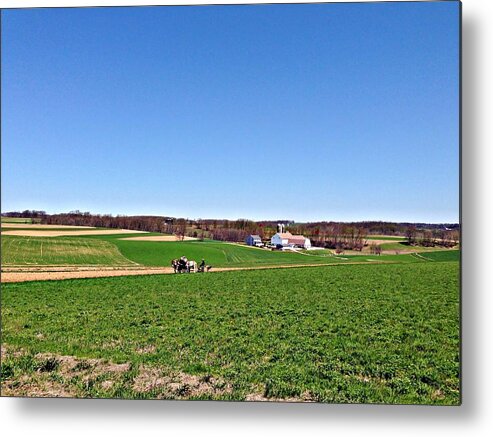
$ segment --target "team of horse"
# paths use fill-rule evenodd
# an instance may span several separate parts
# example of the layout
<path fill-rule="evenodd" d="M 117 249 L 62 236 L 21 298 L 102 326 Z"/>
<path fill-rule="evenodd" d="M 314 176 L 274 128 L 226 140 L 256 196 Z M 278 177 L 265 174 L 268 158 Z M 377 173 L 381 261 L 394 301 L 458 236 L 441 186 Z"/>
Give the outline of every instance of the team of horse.
<path fill-rule="evenodd" d="M 174 259 L 170 262 L 175 274 L 176 273 L 202 273 L 210 270 L 213 267 L 209 265 L 206 266 L 204 261 L 199 265 L 193 260 L 189 260 L 185 257 L 181 257 L 180 259 Z"/>

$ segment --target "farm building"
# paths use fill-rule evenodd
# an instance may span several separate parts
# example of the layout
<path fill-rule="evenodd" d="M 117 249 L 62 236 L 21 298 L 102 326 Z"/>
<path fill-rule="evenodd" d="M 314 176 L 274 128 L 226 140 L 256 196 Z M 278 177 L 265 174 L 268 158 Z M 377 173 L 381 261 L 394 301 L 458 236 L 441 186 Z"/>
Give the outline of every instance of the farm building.
<path fill-rule="evenodd" d="M 277 232 L 271 239 L 271 243 L 273 246 L 292 247 L 299 247 L 307 249 L 311 248 L 311 243 L 309 239 L 301 235 L 293 235 L 289 232 Z"/>
<path fill-rule="evenodd" d="M 260 236 L 258 235 L 248 235 L 245 241 L 247 245 L 252 246 L 258 246 L 262 245 L 262 241 Z"/>

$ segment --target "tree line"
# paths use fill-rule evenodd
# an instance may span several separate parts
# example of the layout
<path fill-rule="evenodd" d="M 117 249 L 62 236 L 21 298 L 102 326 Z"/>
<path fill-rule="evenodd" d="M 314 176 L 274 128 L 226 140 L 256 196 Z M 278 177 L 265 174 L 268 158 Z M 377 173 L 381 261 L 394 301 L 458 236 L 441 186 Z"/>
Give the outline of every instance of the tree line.
<path fill-rule="evenodd" d="M 409 245 L 417 246 L 432 247 L 438 246 L 443 247 L 453 247 L 457 245 L 460 237 L 459 230 L 450 228 L 446 229 L 418 229 L 414 226 L 410 226 L 406 231 L 406 238 Z"/>
<path fill-rule="evenodd" d="M 218 219 L 193 219 L 164 216 L 132 216 L 104 214 L 94 214 L 77 210 L 66 213 L 48 214 L 44 211 L 27 210 L 20 212 L 9 212 L 1 214 L 7 217 L 36 218 L 45 224 L 86 226 L 125 229 L 172 234 L 180 238 L 191 237 L 202 239 L 212 239 L 220 241 L 241 242 L 250 234 L 258 235 L 266 242 L 277 232 L 277 224 L 284 224 L 286 231 L 310 238 L 312 245 L 341 251 L 348 250 L 361 250 L 368 244 L 367 237 L 373 235 L 391 235 L 405 237 L 409 245 L 454 247 L 459 241 L 460 229 L 457 223 L 437 224 L 415 223 L 398 223 L 378 221 L 342 222 L 328 221 L 300 223 L 284 219 L 277 220 L 257 221 L 241 218 L 236 220 Z"/>

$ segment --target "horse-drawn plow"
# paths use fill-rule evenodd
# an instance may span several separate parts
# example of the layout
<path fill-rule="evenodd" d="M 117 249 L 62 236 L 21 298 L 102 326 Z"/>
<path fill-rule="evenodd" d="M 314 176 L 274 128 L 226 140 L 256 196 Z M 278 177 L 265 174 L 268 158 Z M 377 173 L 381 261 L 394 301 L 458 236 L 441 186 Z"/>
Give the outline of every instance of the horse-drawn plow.
<path fill-rule="evenodd" d="M 189 260 L 185 257 L 181 257 L 180 259 L 175 259 L 171 261 L 171 266 L 175 273 L 202 273 L 210 271 L 212 266 L 206 265 L 203 259 L 199 266 L 194 260 Z"/>

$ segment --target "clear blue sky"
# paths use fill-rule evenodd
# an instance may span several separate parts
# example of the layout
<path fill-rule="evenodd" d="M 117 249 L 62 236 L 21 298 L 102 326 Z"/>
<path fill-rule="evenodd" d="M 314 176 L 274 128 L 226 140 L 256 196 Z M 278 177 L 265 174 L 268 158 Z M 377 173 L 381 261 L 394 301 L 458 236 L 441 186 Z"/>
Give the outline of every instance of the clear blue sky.
<path fill-rule="evenodd" d="M 194 218 L 292 219 L 300 221 L 373 219 L 399 221 L 458 222 L 459 206 L 459 6 L 457 2 L 412 3 L 386 3 L 129 8 L 3 10 L 2 19 L 2 211 L 40 209 L 53 213 L 77 209 L 94 213 L 167 215 Z"/>

